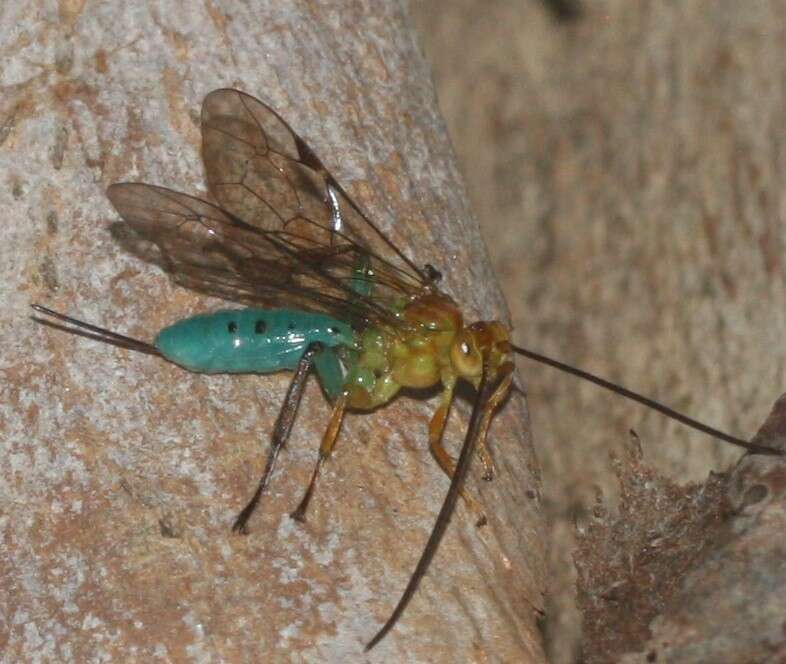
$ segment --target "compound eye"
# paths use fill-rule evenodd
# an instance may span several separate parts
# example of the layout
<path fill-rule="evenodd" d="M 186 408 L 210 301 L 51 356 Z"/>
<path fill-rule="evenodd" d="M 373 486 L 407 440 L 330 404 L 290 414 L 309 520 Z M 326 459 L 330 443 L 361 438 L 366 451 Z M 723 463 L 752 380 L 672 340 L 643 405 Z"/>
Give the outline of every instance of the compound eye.
<path fill-rule="evenodd" d="M 455 341 L 451 349 L 451 360 L 457 372 L 462 376 L 466 378 L 473 378 L 480 375 L 482 367 L 482 360 L 473 338 L 469 334 L 462 332 Z"/>

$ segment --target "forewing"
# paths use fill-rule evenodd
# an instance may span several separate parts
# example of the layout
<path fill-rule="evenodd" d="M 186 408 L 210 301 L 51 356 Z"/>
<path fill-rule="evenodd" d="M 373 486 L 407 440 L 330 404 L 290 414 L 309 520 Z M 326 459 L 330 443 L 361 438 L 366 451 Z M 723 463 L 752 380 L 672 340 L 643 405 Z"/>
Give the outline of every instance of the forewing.
<path fill-rule="evenodd" d="M 350 198 L 309 147 L 276 112 L 260 101 L 237 90 L 221 89 L 208 94 L 203 103 L 202 114 L 203 155 L 209 191 L 222 208 L 256 228 L 275 231 L 283 229 L 323 246 L 354 245 L 369 257 L 374 276 L 376 295 L 382 300 L 415 294 L 428 284 L 428 279 L 368 218 Z"/>
<path fill-rule="evenodd" d="M 328 241 L 332 236 L 319 227 L 307 234 L 262 229 L 248 224 L 231 213 L 203 200 L 161 187 L 137 183 L 122 183 L 109 186 L 107 196 L 135 235 L 124 238 L 128 248 L 145 259 L 156 262 L 173 275 L 175 281 L 189 288 L 228 300 L 264 307 L 293 307 L 323 311 L 358 325 L 381 320 L 394 322 L 393 313 L 370 298 L 357 294 L 351 289 L 351 273 L 359 258 L 355 245 Z"/>

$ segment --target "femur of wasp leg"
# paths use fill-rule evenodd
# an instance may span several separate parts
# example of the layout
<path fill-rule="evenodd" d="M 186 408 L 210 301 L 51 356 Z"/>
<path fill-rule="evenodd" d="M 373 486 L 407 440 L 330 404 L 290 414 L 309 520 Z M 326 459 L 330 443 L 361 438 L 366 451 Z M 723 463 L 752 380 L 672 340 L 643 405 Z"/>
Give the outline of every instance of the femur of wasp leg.
<path fill-rule="evenodd" d="M 455 471 L 455 463 L 443 446 L 442 440 L 454 393 L 454 383 L 449 386 L 446 386 L 441 395 L 440 404 L 434 413 L 429 424 L 429 444 L 431 453 L 443 471 L 451 480 Z M 483 509 L 463 486 L 460 491 L 462 500 L 473 515 L 478 526 L 484 525 L 487 520 Z"/>

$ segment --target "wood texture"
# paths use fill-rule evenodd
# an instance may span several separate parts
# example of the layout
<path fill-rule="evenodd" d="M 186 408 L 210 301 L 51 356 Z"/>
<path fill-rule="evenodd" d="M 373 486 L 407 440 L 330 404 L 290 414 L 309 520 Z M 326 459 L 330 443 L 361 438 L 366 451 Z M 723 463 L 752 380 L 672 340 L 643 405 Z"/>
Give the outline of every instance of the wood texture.
<path fill-rule="evenodd" d="M 783 56 L 786 22 L 782 1 L 735 3 L 694 0 L 675 3 L 602 0 L 586 2 L 580 19 L 559 24 L 537 3 L 494 0 L 485 3 L 430 0 L 412 3 L 427 54 L 434 67 L 439 98 L 494 262 L 512 309 L 518 342 L 621 382 L 740 436 L 752 435 L 786 384 L 786 267 L 786 200 L 783 187 L 786 143 L 786 71 Z M 599 486 L 613 507 L 620 490 L 607 451 L 626 446 L 630 427 L 640 433 L 645 462 L 677 482 L 706 479 L 709 469 L 724 469 L 739 453 L 550 369 L 521 364 L 531 402 L 535 445 L 544 468 L 544 496 L 550 525 L 550 596 L 544 624 L 553 662 L 574 662 L 581 651 L 580 620 L 575 604 L 574 523 L 587 521 Z M 770 536 L 783 540 L 783 530 L 773 521 Z"/>
<path fill-rule="evenodd" d="M 502 318 L 507 314 L 463 193 L 429 80 L 403 11 L 396 3 L 326 1 L 293 3 L 222 1 L 192 4 L 164 0 L 156 3 L 5 3 L 0 11 L 0 165 L 4 218 L 0 251 L 2 318 L 1 445 L 0 647 L 8 661 L 359 661 L 363 646 L 391 611 L 419 555 L 448 484 L 426 449 L 429 402 L 404 397 L 374 415 L 351 417 L 320 485 L 307 526 L 289 520 L 310 472 L 328 410 L 315 384 L 309 388 L 289 447 L 282 453 L 272 489 L 245 538 L 230 535 L 231 521 L 251 493 L 263 465 L 269 435 L 288 377 L 205 377 L 37 326 L 29 320 L 28 303 L 35 301 L 146 340 L 168 322 L 218 304 L 172 286 L 158 270 L 122 253 L 107 231 L 114 215 L 102 192 L 115 180 L 142 180 L 196 193 L 204 188 L 199 152 L 198 110 L 202 97 L 215 87 L 235 86 L 268 101 L 302 134 L 344 185 L 418 262 L 440 266 L 446 290 L 458 297 L 469 317 Z M 491 429 L 500 477 L 482 488 L 474 471 L 469 485 L 489 511 L 490 525 L 479 531 L 460 506 L 436 561 L 400 626 L 368 657 L 368 661 L 543 661 L 535 620 L 542 603 L 544 568 L 536 466 L 527 437 L 527 415 L 520 397 L 513 396 Z M 455 453 L 469 410 L 463 403 L 453 413 L 446 444 Z"/>

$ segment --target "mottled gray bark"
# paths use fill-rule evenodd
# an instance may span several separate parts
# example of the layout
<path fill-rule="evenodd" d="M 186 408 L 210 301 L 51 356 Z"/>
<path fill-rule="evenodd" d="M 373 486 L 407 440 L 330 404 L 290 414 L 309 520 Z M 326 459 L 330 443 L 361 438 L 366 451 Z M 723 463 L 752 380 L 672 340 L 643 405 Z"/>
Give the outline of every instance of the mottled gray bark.
<path fill-rule="evenodd" d="M 413 3 L 435 73 L 439 97 L 497 270 L 509 300 L 518 342 L 622 382 L 740 436 L 752 436 L 786 385 L 786 249 L 784 175 L 786 160 L 786 62 L 783 57 L 786 23 L 783 3 L 776 0 L 736 3 L 693 0 L 674 3 L 587 0 L 581 18 L 569 24 L 555 22 L 537 2 L 431 0 Z M 580 642 L 572 553 L 574 521 L 586 519 L 599 485 L 607 496 L 620 493 L 606 451 L 625 446 L 629 427 L 640 433 L 645 462 L 678 482 L 705 479 L 710 469 L 726 469 L 740 454 L 585 384 L 529 364 L 521 364 L 530 396 L 535 444 L 544 467 L 544 496 L 551 527 L 550 599 L 545 621 L 551 655 L 556 662 L 575 662 Z M 781 525 L 771 522 L 771 537 L 783 540 Z"/>
<path fill-rule="evenodd" d="M 172 285 L 160 271 L 122 252 L 107 230 L 114 215 L 103 193 L 108 183 L 139 179 L 194 193 L 204 189 L 199 153 L 198 105 L 207 91 L 224 86 L 236 86 L 270 103 L 300 132 L 349 191 L 418 262 L 436 264 L 470 317 L 505 317 L 505 309 L 465 199 L 425 66 L 416 49 L 404 12 L 395 2 L 210 2 L 196 5 L 164 0 L 154 3 L 5 3 L 0 11 L 0 148 L 2 229 L 0 293 L 6 314 L 2 319 L 0 524 L 4 544 L 0 553 L 0 648 L 9 661 L 354 661 L 393 607 L 419 555 L 448 484 L 426 449 L 427 422 L 434 404 L 402 397 L 375 414 L 350 417 L 321 482 L 305 527 L 288 518 L 307 480 L 329 411 L 316 385 L 310 386 L 277 474 L 246 538 L 229 533 L 233 518 L 254 489 L 288 377 L 208 377 L 189 374 L 159 361 L 33 325 L 28 304 L 34 301 L 147 340 L 164 324 L 219 304 Z M 433 567 L 399 626 L 370 656 L 371 661 L 542 661 L 535 621 L 541 602 L 544 566 L 535 464 L 526 436 L 527 416 L 520 396 L 513 396 L 491 429 L 500 477 L 481 488 L 477 469 L 468 483 L 490 513 L 490 525 L 480 531 L 460 505 Z M 463 403 L 454 412 L 445 443 L 455 454 L 469 410 Z"/>

